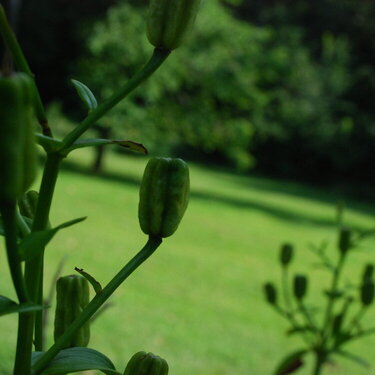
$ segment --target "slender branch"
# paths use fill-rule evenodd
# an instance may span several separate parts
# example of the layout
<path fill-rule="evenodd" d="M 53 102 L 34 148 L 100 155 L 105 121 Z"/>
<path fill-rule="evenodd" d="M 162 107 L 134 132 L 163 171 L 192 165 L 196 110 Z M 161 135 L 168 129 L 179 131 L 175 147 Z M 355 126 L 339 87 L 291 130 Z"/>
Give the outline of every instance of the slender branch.
<path fill-rule="evenodd" d="M 6 236 L 5 236 L 7 256 L 12 279 L 17 296 L 20 303 L 28 301 L 26 288 L 21 266 L 21 261 L 18 254 L 17 240 L 17 236 L 16 207 L 16 202 L 14 201 L 12 202 L 1 202 L 0 209 Z"/>
<path fill-rule="evenodd" d="M 325 340 L 327 339 L 326 335 L 328 335 L 328 330 L 331 318 L 332 318 L 332 313 L 334 305 L 336 299 L 334 295 L 330 295 L 325 314 L 325 316 L 323 324 L 321 333 Z M 334 271 L 330 292 L 334 293 L 335 291 L 336 293 L 339 281 L 345 258 L 345 254 L 341 252 L 340 257 L 338 263 Z"/>
<path fill-rule="evenodd" d="M 83 326 L 98 310 L 108 299 L 121 284 L 148 258 L 152 255 L 162 242 L 161 238 L 149 237 L 148 241 L 141 251 L 136 254 L 118 273 L 106 286 L 101 293 L 97 294 L 85 308 L 79 316 L 72 323 L 65 332 L 45 354 L 40 357 L 38 361 L 34 364 L 32 373 L 35 375 L 40 373 L 65 345 L 79 328 Z"/>
<path fill-rule="evenodd" d="M 55 154 L 48 154 L 46 159 L 36 211 L 33 223 L 32 231 L 42 230 L 47 226 L 50 208 L 58 173 L 61 157 Z M 43 345 L 42 334 L 42 329 L 43 313 L 38 311 L 33 313 L 21 314 L 19 320 L 19 328 L 23 332 L 19 334 L 19 342 L 23 350 L 28 353 L 28 360 L 31 360 L 33 329 L 34 323 L 37 322 L 36 326 L 35 341 L 35 346 L 37 350 L 42 350 Z M 39 304 L 43 303 L 42 298 L 43 262 L 43 255 L 25 262 L 25 280 L 29 290 L 29 294 L 32 301 Z"/>
<path fill-rule="evenodd" d="M 33 88 L 35 100 L 35 107 L 36 115 L 41 126 L 44 135 L 51 136 L 53 135 L 49 126 L 45 111 L 38 89 L 36 85 L 35 78 L 26 59 L 14 33 L 7 19 L 5 11 L 2 5 L 0 3 L 0 33 L 1 33 L 5 43 L 12 55 L 15 63 L 18 69 L 23 72 L 30 76 L 33 80 L 34 86 Z"/>
<path fill-rule="evenodd" d="M 156 71 L 170 54 L 169 50 L 155 49 L 153 54 L 148 63 L 125 84 L 119 91 L 115 93 L 109 98 L 102 103 L 94 110 L 70 133 L 63 140 L 62 150 L 71 146 L 83 133 L 112 108 L 127 96 L 131 92 Z"/>

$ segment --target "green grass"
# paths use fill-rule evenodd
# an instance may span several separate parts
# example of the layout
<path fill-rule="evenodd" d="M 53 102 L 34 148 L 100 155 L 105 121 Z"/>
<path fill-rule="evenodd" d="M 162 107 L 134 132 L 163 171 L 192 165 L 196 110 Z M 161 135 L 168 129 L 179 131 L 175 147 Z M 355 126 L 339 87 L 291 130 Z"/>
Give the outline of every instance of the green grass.
<path fill-rule="evenodd" d="M 301 344 L 298 338 L 286 338 L 285 333 L 287 326 L 263 300 L 261 285 L 268 280 L 278 281 L 279 271 L 277 263 L 280 242 L 289 241 L 295 244 L 298 251 L 294 267 L 315 277 L 310 293 L 316 302 L 327 279 L 326 271 L 311 268 L 314 259 L 307 245 L 328 240 L 334 257 L 336 236 L 333 223 L 336 202 L 343 197 L 313 187 L 259 178 L 239 176 L 210 168 L 191 165 L 192 194 L 190 205 L 181 225 L 175 235 L 165 240 L 157 252 L 116 292 L 111 301 L 112 307 L 93 323 L 90 347 L 100 350 L 111 358 L 121 372 L 129 358 L 137 350 L 153 351 L 167 359 L 173 375 L 203 374 L 208 375 L 271 375 L 277 363 L 289 350 L 298 349 Z M 146 242 L 146 237 L 139 229 L 137 218 L 138 185 L 146 160 L 141 158 L 126 158 L 113 155 L 107 161 L 106 176 L 98 177 L 78 173 L 72 169 L 63 170 L 57 186 L 51 221 L 55 225 L 70 219 L 87 215 L 86 221 L 57 235 L 49 247 L 46 256 L 46 285 L 50 282 L 58 262 L 66 255 L 64 274 L 72 273 L 75 266 L 82 267 L 104 284 Z M 7 375 L 11 373 L 17 316 L 11 315 L 0 318 L 1 345 L 0 354 L 0 374 Z M 346 222 L 358 228 L 373 227 L 375 220 L 375 204 L 347 199 Z M 354 282 L 359 278 L 359 265 L 374 258 L 375 240 L 367 240 L 360 251 L 353 255 L 345 277 Z M 375 372 L 341 360 L 325 373 L 341 375 L 367 375 Z M 351 346 L 352 350 L 370 360 L 375 356 L 375 338 L 368 338 Z M 0 266 L 0 293 L 13 297 L 3 251 Z M 83 165 L 88 163 L 90 154 L 80 151 L 73 157 Z M 309 359 L 305 369 L 298 374 L 311 374 Z M 374 325 L 373 310 L 367 316 L 369 324 Z"/>

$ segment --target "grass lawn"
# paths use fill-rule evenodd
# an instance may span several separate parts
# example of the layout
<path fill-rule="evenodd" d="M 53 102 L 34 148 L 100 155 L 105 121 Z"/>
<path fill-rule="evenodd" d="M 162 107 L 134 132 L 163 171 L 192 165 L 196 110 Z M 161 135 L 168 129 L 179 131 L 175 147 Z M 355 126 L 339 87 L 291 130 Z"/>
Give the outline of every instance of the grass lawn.
<path fill-rule="evenodd" d="M 268 280 L 278 281 L 279 269 L 277 261 L 280 242 L 289 241 L 295 244 L 298 252 L 294 266 L 299 272 L 308 271 L 314 281 L 310 291 L 311 304 L 325 299 L 320 291 L 327 279 L 326 271 L 309 267 L 316 260 L 308 248 L 309 244 L 330 241 L 332 256 L 336 255 L 335 244 L 334 208 L 339 196 L 313 187 L 260 178 L 240 176 L 200 166 L 191 165 L 192 192 L 190 205 L 181 225 L 175 235 L 166 239 L 159 249 L 116 293 L 111 300 L 112 307 L 93 323 L 90 347 L 100 350 L 111 358 L 121 372 L 129 358 L 135 351 L 146 350 L 159 354 L 169 361 L 171 375 L 271 375 L 279 360 L 291 350 L 300 348 L 302 342 L 297 338 L 288 338 L 284 335 L 288 325 L 263 301 L 262 284 Z M 72 273 L 75 266 L 81 267 L 92 274 L 103 284 L 145 243 L 146 237 L 138 227 L 137 212 L 139 180 L 146 162 L 144 158 L 125 158 L 112 154 L 107 161 L 106 175 L 98 177 L 78 173 L 72 169 L 64 169 L 58 182 L 51 220 L 55 225 L 70 219 L 87 215 L 88 220 L 57 235 L 46 251 L 46 284 L 50 281 L 59 261 L 66 255 L 64 274 Z M 12 366 L 12 355 L 15 345 L 16 314 L 0 318 L 1 345 L 0 354 L 0 375 L 10 375 Z M 375 205 L 371 202 L 358 202 L 347 198 L 346 223 L 359 228 L 369 228 L 375 224 Z M 362 248 L 352 256 L 345 278 L 355 283 L 360 277 L 359 265 L 367 261 L 374 261 L 375 239 L 364 241 Z M 336 365 L 327 370 L 325 374 L 350 375 L 375 374 L 375 361 L 372 369 L 365 369 L 341 359 Z M 351 346 L 352 350 L 369 360 L 375 357 L 375 338 L 370 337 Z M 0 265 L 0 293 L 13 297 L 3 250 Z M 91 154 L 85 151 L 77 151 L 74 157 L 82 165 L 88 165 Z M 368 312 L 367 321 L 374 326 L 374 308 Z M 311 374 L 310 360 L 299 374 Z"/>

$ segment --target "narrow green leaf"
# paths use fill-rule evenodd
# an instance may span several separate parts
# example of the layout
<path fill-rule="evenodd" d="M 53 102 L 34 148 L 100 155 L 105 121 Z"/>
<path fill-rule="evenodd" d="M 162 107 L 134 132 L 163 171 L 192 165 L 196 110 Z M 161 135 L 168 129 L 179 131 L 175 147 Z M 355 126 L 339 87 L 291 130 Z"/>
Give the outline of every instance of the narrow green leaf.
<path fill-rule="evenodd" d="M 89 283 L 91 284 L 95 291 L 97 295 L 98 294 L 102 292 L 102 287 L 100 283 L 92 276 L 88 273 L 83 270 L 76 267 L 75 266 L 75 271 L 76 271 L 80 274 L 85 278 L 86 278 Z"/>
<path fill-rule="evenodd" d="M 35 136 L 36 136 L 36 140 L 39 145 L 48 153 L 50 153 L 56 151 L 60 148 L 62 143 L 61 141 L 51 137 L 46 136 L 42 134 L 37 133 Z"/>
<path fill-rule="evenodd" d="M 21 260 L 29 260 L 34 258 L 40 254 L 48 243 L 49 243 L 57 232 L 61 229 L 66 228 L 82 221 L 86 219 L 86 216 L 81 218 L 75 219 L 62 224 L 52 229 L 48 229 L 46 230 L 33 232 L 22 240 L 19 246 L 19 253 Z"/>
<path fill-rule="evenodd" d="M 25 312 L 36 311 L 44 309 L 44 307 L 39 305 L 37 305 L 30 303 L 17 304 L 17 303 L 4 296 L 0 296 L 0 316 L 12 313 L 20 313 Z"/>
<path fill-rule="evenodd" d="M 314 332 L 316 331 L 315 327 L 308 325 L 304 325 L 306 326 L 295 327 L 297 328 L 292 328 L 287 331 L 287 335 L 292 335 L 297 333 L 306 332 Z"/>
<path fill-rule="evenodd" d="M 98 370 L 108 375 L 121 375 L 115 368 L 110 359 L 103 354 L 95 350 L 82 347 L 75 347 L 60 351 L 57 355 L 39 375 L 59 375 L 90 370 Z M 34 365 L 39 358 L 45 353 L 42 352 L 34 352 L 32 355 L 32 365 Z"/>
<path fill-rule="evenodd" d="M 141 144 L 139 143 L 127 140 L 120 140 L 98 139 L 86 139 L 82 140 L 77 140 L 72 146 L 63 151 L 66 156 L 72 151 L 76 149 L 88 147 L 94 147 L 114 144 L 127 149 L 144 154 L 148 153 L 147 149 Z"/>
<path fill-rule="evenodd" d="M 71 81 L 75 88 L 78 94 L 81 99 L 85 104 L 86 105 L 89 112 L 97 107 L 97 101 L 94 95 L 90 89 L 84 84 L 81 82 L 77 80 L 71 79 Z"/>
<path fill-rule="evenodd" d="M 275 375 L 286 375 L 294 373 L 300 369 L 303 365 L 303 357 L 307 352 L 307 350 L 299 350 L 289 355 L 283 359 L 277 368 L 276 372 L 275 370 Z"/>
<path fill-rule="evenodd" d="M 366 368 L 370 368 L 370 364 L 365 360 L 361 357 L 359 356 L 343 350 L 338 350 L 334 353 L 336 354 L 346 358 Z"/>

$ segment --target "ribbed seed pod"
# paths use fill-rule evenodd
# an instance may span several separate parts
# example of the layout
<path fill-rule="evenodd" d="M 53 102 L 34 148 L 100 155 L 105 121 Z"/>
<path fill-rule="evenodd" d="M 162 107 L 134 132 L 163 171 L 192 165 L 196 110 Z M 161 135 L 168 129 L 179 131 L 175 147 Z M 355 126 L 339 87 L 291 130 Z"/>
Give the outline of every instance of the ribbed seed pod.
<path fill-rule="evenodd" d="M 150 0 L 149 11 L 147 25 L 147 35 L 150 42 L 154 47 L 170 50 L 177 48 L 182 42 L 185 36 L 189 31 L 193 25 L 198 11 L 200 0 Z"/>
<path fill-rule="evenodd" d="M 189 180 L 189 172 L 187 164 L 182 159 L 164 158 L 151 158 L 147 165 L 143 177 L 140 189 L 140 194 L 139 209 L 138 213 L 140 225 L 143 232 L 148 235 L 162 238 L 170 236 L 175 232 L 184 214 L 188 204 L 190 187 Z"/>
<path fill-rule="evenodd" d="M 83 277 L 79 275 L 68 275 L 59 278 L 56 285 L 56 301 L 57 301 L 54 325 L 54 340 L 56 341 L 59 337 L 63 335 L 66 330 L 70 325 L 82 311 L 89 302 L 89 285 L 87 280 Z M 84 347 L 88 345 L 90 336 L 90 327 L 88 321 L 84 326 L 80 328 L 65 347 L 65 348 L 78 347 Z"/>
<path fill-rule="evenodd" d="M 282 245 L 280 252 L 280 261 L 281 265 L 285 267 L 286 266 L 292 261 L 294 250 L 292 245 L 288 243 L 286 243 Z"/>
<path fill-rule="evenodd" d="M 11 76 L 4 77 L 0 76 L 0 155 L 0 200 L 5 201 L 18 199 L 29 188 L 35 177 L 37 160 L 36 159 L 36 146 L 33 125 L 33 88 L 31 78 L 22 73 L 18 73 Z"/>
<path fill-rule="evenodd" d="M 302 275 L 296 275 L 294 279 L 294 297 L 295 295 L 296 299 L 301 300 L 305 297 L 307 290 L 307 280 L 306 276 Z"/>
<path fill-rule="evenodd" d="M 167 362 L 162 358 L 151 353 L 147 353 L 143 351 L 135 353 L 129 361 L 124 372 L 124 375 L 167 375 L 169 370 Z"/>

